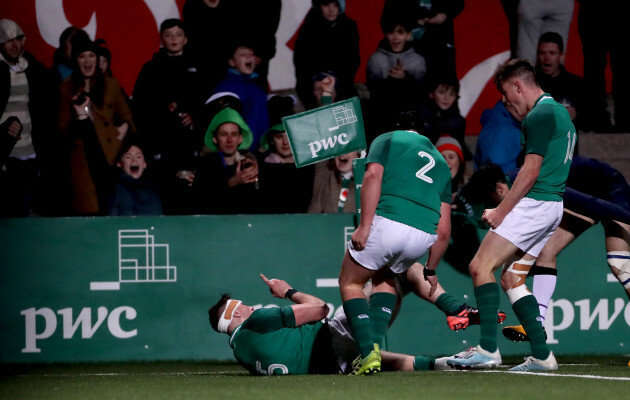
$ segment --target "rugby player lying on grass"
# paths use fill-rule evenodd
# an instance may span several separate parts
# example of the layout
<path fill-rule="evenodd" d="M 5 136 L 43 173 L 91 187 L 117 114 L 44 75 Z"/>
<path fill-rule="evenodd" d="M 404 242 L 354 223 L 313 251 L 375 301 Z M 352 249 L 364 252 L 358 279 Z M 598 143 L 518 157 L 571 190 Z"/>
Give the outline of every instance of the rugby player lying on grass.
<path fill-rule="evenodd" d="M 322 300 L 312 295 L 294 290 L 286 281 L 278 279 L 268 279 L 261 273 L 261 278 L 268 285 L 273 296 L 279 298 L 286 298 L 296 303 L 291 306 L 255 309 L 225 295 L 209 311 L 210 325 L 218 332 L 230 335 L 229 343 L 238 362 L 254 375 L 308 374 L 326 374 L 349 373 L 352 369 L 352 362 L 360 354 L 350 331 L 350 326 L 343 311 L 331 319 L 325 319 L 329 312 L 327 304 Z M 446 364 L 446 357 L 436 358 L 400 354 L 383 351 L 382 356 L 383 369 L 402 371 L 451 369 Z"/>

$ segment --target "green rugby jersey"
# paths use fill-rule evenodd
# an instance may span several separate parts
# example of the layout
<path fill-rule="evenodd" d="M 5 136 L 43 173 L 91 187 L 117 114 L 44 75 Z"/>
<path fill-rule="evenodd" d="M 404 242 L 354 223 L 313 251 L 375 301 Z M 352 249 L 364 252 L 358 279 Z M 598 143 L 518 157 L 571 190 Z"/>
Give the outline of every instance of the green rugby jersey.
<path fill-rule="evenodd" d="M 557 102 L 548 94 L 543 94 L 536 102 L 533 108 L 523 120 L 523 132 L 525 136 L 525 146 L 526 154 L 537 154 L 543 156 L 543 160 L 538 179 L 526 196 L 535 200 L 548 201 L 561 201 L 570 167 L 577 136 L 575 128 L 565 107 Z"/>
<path fill-rule="evenodd" d="M 291 306 L 284 307 L 262 308 L 255 310 L 249 318 L 232 332 L 229 342 L 236 358 L 251 374 L 258 375 L 308 374 L 312 349 L 318 332 L 324 325 L 320 322 L 295 327 L 295 317 Z"/>
<path fill-rule="evenodd" d="M 380 199 L 375 214 L 413 227 L 435 235 L 440 216 L 441 203 L 451 203 L 451 183 L 450 170 L 442 155 L 426 137 L 414 132 L 400 130 L 383 134 L 376 138 L 371 145 L 367 159 L 367 163 L 380 163 L 384 168 Z"/>

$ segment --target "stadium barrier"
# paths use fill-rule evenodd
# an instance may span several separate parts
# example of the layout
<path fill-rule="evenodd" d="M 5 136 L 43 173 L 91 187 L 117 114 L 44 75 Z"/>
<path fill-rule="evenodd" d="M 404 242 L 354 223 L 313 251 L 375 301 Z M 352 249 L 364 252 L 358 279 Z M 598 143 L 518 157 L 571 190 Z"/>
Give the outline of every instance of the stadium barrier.
<path fill-rule="evenodd" d="M 206 310 L 226 291 L 252 306 L 287 305 L 288 301 L 272 297 L 258 274 L 285 279 L 297 289 L 317 295 L 330 304 L 331 314 L 341 308 L 337 279 L 345 244 L 354 228 L 352 215 L 244 215 L 240 216 L 216 216 L 19 219 L 0 219 L 1 301 L 0 362 L 80 362 L 148 360 L 233 360 L 227 336 L 211 331 Z M 549 311 L 546 327 L 549 344 L 556 354 L 602 354 L 629 353 L 630 305 L 621 287 L 610 275 L 606 265 L 603 230 L 597 225 L 585 233 L 559 257 L 558 287 Z M 478 342 L 479 328 L 474 326 L 459 332 L 449 331 L 443 314 L 433 306 L 411 295 L 405 298 L 401 312 L 388 334 L 388 348 L 393 351 L 417 354 L 451 354 Z M 471 280 L 444 262 L 437 269 L 440 281 L 448 291 L 475 305 Z M 511 343 L 500 337 L 499 345 L 504 355 L 529 353 L 528 345 Z M 516 320 L 505 297 L 501 295 L 501 308 L 509 314 L 505 324 L 515 324 Z"/>

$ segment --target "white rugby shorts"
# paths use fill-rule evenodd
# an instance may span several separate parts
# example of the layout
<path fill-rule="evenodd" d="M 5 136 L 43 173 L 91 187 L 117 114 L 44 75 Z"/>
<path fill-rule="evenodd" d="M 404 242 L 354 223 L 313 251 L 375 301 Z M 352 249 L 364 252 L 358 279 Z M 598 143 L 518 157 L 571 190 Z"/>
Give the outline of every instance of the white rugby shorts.
<path fill-rule="evenodd" d="M 563 202 L 545 201 L 536 200 L 525 197 L 519 201 L 519 202 L 496 229 L 489 229 L 512 243 L 521 250 L 537 258 L 542 249 L 558 226 L 562 218 L 563 210 Z"/>
<path fill-rule="evenodd" d="M 371 270 L 376 270 L 387 267 L 395 273 L 402 273 L 408 269 L 427 252 L 437 239 L 437 235 L 428 233 L 404 224 L 376 215 L 372 223 L 365 249 L 359 251 L 354 249 L 351 240 L 347 246 L 351 257 L 360 265 Z"/>

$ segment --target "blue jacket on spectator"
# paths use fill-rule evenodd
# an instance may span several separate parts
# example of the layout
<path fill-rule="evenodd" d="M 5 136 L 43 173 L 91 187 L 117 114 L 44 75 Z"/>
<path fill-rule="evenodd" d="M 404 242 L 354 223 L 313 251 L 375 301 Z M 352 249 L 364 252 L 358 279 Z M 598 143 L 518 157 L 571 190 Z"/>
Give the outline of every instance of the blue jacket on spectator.
<path fill-rule="evenodd" d="M 498 101 L 493 108 L 484 110 L 480 120 L 482 129 L 479 135 L 474 160 L 476 170 L 489 162 L 492 162 L 499 165 L 505 173 L 517 168 L 517 162 L 521 149 L 521 123 L 513 117 L 505 107 L 502 101 Z"/>
<path fill-rule="evenodd" d="M 243 117 L 250 128 L 254 136 L 251 148 L 252 151 L 257 150 L 260 139 L 269 127 L 269 119 L 267 109 L 267 95 L 256 83 L 256 73 L 246 75 L 239 72 L 234 68 L 228 68 L 227 74 L 221 82 L 214 88 L 214 93 L 223 92 L 231 92 L 237 94 L 242 102 L 243 110 Z"/>

